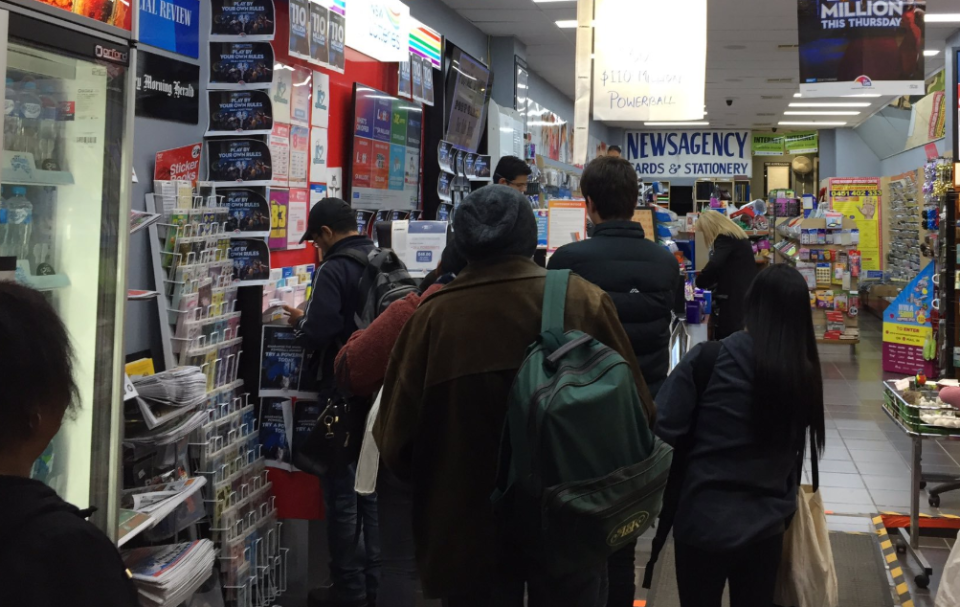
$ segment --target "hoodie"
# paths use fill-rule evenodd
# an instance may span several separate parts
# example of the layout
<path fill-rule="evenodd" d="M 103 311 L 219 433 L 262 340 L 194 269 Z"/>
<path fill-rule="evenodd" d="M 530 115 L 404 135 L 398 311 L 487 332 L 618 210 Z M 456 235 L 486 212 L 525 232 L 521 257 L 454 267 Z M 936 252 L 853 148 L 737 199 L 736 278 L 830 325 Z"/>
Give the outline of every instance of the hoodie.
<path fill-rule="evenodd" d="M 0 476 L 0 585 L 3 589 L 3 604 L 37 607 L 134 607 L 138 605 L 136 589 L 128 574 L 117 549 L 105 535 L 85 519 L 81 511 L 58 497 L 54 491 L 39 481 L 18 477 Z"/>
<path fill-rule="evenodd" d="M 675 540 L 704 550 L 721 552 L 737 549 L 784 531 L 786 522 L 795 512 L 798 487 L 797 465 L 803 440 L 771 446 L 761 445 L 755 440 L 751 420 L 753 389 L 753 347 L 751 335 L 741 330 L 724 339 L 711 378 L 699 400 L 694 379 L 694 362 L 703 350 L 700 344 L 691 350 L 668 377 L 656 398 L 657 418 L 655 433 L 671 446 L 692 432 L 692 440 L 679 504 L 673 529 Z M 694 408 L 697 419 L 693 426 Z"/>

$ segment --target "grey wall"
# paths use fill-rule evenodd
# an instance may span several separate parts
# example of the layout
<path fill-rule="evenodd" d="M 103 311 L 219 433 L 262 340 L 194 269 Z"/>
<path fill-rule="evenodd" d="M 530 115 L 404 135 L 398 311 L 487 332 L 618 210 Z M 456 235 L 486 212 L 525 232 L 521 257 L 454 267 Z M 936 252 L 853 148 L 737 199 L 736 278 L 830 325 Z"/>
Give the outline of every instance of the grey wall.
<path fill-rule="evenodd" d="M 201 141 L 207 124 L 206 89 L 204 84 L 208 78 L 206 34 L 209 30 L 210 9 L 208 2 L 201 2 L 200 21 L 201 42 L 200 47 L 200 57 L 197 62 L 140 44 L 140 50 L 188 62 L 200 64 L 200 112 L 199 125 L 193 125 L 136 117 L 134 125 L 133 154 L 133 166 L 140 182 L 133 184 L 131 205 L 133 210 L 145 210 L 145 195 L 153 190 L 154 159 L 156 152 Z M 163 361 L 160 338 L 157 300 L 143 302 L 128 302 L 126 311 L 125 350 L 126 354 L 152 349 L 155 361 Z M 130 236 L 129 256 L 127 263 L 128 288 L 143 289 L 162 290 L 162 285 L 154 285 L 152 258 L 147 229 Z"/>
<path fill-rule="evenodd" d="M 881 161 L 873 151 L 863 140 L 854 129 L 842 128 L 838 129 L 820 131 L 820 153 L 821 157 L 820 172 L 820 179 L 835 177 L 877 177 L 882 176 Z"/>

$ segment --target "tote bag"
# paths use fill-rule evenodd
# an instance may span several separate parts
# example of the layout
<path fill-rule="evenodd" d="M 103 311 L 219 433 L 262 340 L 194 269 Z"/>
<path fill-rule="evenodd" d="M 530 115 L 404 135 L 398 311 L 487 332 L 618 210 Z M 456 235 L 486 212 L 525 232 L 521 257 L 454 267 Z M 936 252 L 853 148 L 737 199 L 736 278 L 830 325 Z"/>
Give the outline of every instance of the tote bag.
<path fill-rule="evenodd" d="M 366 420 L 365 429 L 358 463 L 355 484 L 355 491 L 361 495 L 369 495 L 375 492 L 379 465 L 379 450 L 373 436 L 373 430 L 379 410 L 382 396 L 382 389 L 378 393 Z"/>
<path fill-rule="evenodd" d="M 942 573 L 938 592 L 936 598 L 935 607 L 955 607 L 960 604 L 960 540 L 954 544 Z"/>
<path fill-rule="evenodd" d="M 801 485 L 798 494 L 798 509 L 784 537 L 783 552 L 776 585 L 774 603 L 782 607 L 838 607 L 838 584 L 825 513 L 818 487 L 818 474 L 815 450 L 811 436 L 811 444 L 813 485 Z"/>

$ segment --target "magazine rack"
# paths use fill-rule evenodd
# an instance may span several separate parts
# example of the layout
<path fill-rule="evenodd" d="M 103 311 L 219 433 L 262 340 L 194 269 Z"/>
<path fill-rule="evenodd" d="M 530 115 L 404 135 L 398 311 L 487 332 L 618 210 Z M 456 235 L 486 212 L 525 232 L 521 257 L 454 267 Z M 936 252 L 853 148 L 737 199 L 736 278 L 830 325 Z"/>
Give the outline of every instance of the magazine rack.
<path fill-rule="evenodd" d="M 202 491 L 203 517 L 197 524 L 198 535 L 207 535 L 216 544 L 219 580 L 227 607 L 269 607 L 286 590 L 288 550 L 281 545 L 281 528 L 259 440 L 259 426 L 255 407 L 245 389 L 240 366 L 243 354 L 237 286 L 233 281 L 230 236 L 226 229 L 228 214 L 219 195 L 194 195 L 189 209 L 183 209 L 182 198 L 150 194 L 146 195 L 146 210 L 155 214 L 159 205 L 163 217 L 148 228 L 152 257 L 165 369 L 186 366 L 199 367 L 206 378 L 206 398 L 197 410 L 206 413 L 206 422 L 175 447 L 157 450 L 157 458 L 175 456 L 177 468 L 206 478 Z"/>

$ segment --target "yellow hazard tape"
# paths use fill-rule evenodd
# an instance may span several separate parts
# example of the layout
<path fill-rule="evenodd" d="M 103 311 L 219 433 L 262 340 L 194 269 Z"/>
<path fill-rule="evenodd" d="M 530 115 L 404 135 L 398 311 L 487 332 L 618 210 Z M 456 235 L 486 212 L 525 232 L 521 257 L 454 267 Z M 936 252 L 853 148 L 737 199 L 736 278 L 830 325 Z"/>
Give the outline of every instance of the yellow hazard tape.
<path fill-rule="evenodd" d="M 882 517 L 876 517 L 873 520 L 880 545 L 886 562 L 890 567 L 890 574 L 900 600 L 901 607 L 913 607 L 914 604 L 910 595 L 909 586 L 904 576 L 903 570 L 899 563 L 896 548 L 891 540 L 883 523 Z"/>

